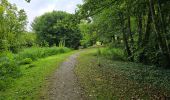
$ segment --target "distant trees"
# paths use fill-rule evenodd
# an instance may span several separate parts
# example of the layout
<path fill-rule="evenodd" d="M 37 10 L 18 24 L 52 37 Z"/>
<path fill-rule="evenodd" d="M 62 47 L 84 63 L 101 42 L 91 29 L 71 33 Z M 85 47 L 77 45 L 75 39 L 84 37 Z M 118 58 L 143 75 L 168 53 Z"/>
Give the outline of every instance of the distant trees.
<path fill-rule="evenodd" d="M 95 28 L 92 22 L 90 25 L 87 21 L 81 21 L 80 25 L 79 23 L 79 28 L 81 32 L 83 38 L 81 40 L 81 46 L 83 46 L 85 48 L 91 46 L 96 43 L 96 42 L 98 38 L 98 37 L 95 31 L 94 32 Z"/>
<path fill-rule="evenodd" d="M 77 15 L 79 15 L 81 20 L 82 19 L 88 19 L 88 18 L 92 19 L 92 23 L 95 25 L 97 34 L 101 34 L 101 36 L 107 38 L 107 39 L 102 39 L 103 42 L 103 40 L 107 43 L 109 43 L 108 41 L 112 40 L 115 36 L 118 37 L 123 40 L 125 53 L 130 61 L 133 61 L 142 62 L 146 64 L 153 64 L 164 67 L 169 67 L 170 65 L 170 23 L 170 9 L 168 6 L 170 5 L 170 1 L 166 0 L 94 0 L 84 0 L 84 4 L 79 6 L 79 10 L 77 11 Z M 121 43 L 115 41 L 111 44 L 116 43 Z"/>
<path fill-rule="evenodd" d="M 78 48 L 78 47 L 80 44 L 80 40 L 82 36 L 81 37 L 80 31 L 78 27 L 77 21 L 75 16 L 73 14 L 65 13 L 67 12 L 58 11 L 54 11 L 52 12 L 46 13 L 43 15 L 36 18 L 32 24 L 32 28 L 34 32 L 38 34 L 37 35 L 40 45 L 44 46 L 42 45 L 48 44 L 49 46 L 58 45 L 61 43 L 59 42 L 64 42 L 65 44 L 65 46 L 73 48 Z"/>

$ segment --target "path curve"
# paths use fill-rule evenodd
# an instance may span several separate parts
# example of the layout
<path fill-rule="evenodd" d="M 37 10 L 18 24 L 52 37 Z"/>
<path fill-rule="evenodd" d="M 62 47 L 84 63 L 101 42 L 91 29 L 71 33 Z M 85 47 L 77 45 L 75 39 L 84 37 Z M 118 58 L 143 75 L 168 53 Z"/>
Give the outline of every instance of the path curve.
<path fill-rule="evenodd" d="M 57 70 L 51 78 L 51 81 L 49 85 L 50 85 L 49 87 L 48 94 L 49 100 L 86 100 L 84 99 L 83 98 L 83 92 L 82 92 L 77 80 L 77 78 L 74 72 L 74 68 L 76 63 L 76 59 L 80 52 L 79 52 L 77 53 L 76 53 L 72 55 L 64 62 L 62 64 L 58 70 L 57 68 Z"/>

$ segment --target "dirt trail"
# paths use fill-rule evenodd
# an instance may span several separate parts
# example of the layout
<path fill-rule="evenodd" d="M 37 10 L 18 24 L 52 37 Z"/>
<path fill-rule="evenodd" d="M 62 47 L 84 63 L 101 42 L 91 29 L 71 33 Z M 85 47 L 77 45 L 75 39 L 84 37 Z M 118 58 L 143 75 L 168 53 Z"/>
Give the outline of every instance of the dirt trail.
<path fill-rule="evenodd" d="M 64 62 L 63 63 L 60 67 L 58 70 L 57 68 L 57 70 L 52 77 L 51 77 L 49 86 L 48 95 L 49 100 L 85 100 L 83 96 L 83 91 L 82 93 L 81 89 L 78 84 L 77 79 L 77 78 L 74 72 L 74 68 L 76 63 L 76 59 L 80 52 L 79 52 L 77 53 L 76 53 L 72 55 Z"/>

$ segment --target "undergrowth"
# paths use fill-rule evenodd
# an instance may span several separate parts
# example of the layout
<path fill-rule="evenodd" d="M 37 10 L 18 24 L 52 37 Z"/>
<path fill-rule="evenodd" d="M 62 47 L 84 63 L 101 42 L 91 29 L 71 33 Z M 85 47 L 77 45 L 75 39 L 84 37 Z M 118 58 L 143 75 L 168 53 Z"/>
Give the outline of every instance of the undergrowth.
<path fill-rule="evenodd" d="M 123 49 L 117 48 L 99 48 L 98 51 L 102 52 L 98 55 L 103 56 L 106 58 L 114 60 L 120 60 L 125 61 L 126 59 L 126 57 L 125 57 Z"/>
<path fill-rule="evenodd" d="M 114 54 L 119 52 L 110 53 L 106 52 L 102 53 L 103 51 L 108 49 L 101 49 L 100 53 L 101 53 L 99 57 L 97 53 L 98 52 L 99 52 L 96 48 L 91 50 L 89 49 L 78 58 L 78 63 L 76 68 L 75 71 L 77 75 L 81 85 L 85 90 L 85 92 L 91 100 L 109 100 L 122 99 L 126 100 L 133 99 L 156 100 L 164 100 L 166 96 L 170 96 L 170 70 L 169 70 L 158 68 L 154 66 L 148 66 L 138 63 L 127 62 L 126 60 L 123 60 L 119 58 L 117 59 L 113 58 Z M 120 58 L 122 54 L 123 53 L 120 54 L 116 54 L 116 56 L 119 55 Z M 99 62 L 100 64 L 97 63 Z"/>
<path fill-rule="evenodd" d="M 15 79 L 15 80 L 11 86 L 12 87 L 8 88 L 4 91 L 0 91 L 0 100 L 39 100 L 43 99 L 47 100 L 43 97 L 48 93 L 45 92 L 48 92 L 48 85 L 47 87 L 48 80 L 47 80 L 49 76 L 51 76 L 57 69 L 64 60 L 69 56 L 75 52 L 69 52 L 67 53 L 62 54 L 58 55 L 55 55 L 40 59 L 36 61 L 35 61 L 28 65 L 24 65 L 20 66 L 20 71 L 21 71 L 23 75 L 20 77 Z"/>
<path fill-rule="evenodd" d="M 63 47 L 47 47 L 43 48 L 36 47 L 32 48 L 29 48 L 25 49 L 22 51 L 16 54 L 14 54 L 10 52 L 4 52 L 0 53 L 0 91 L 3 91 L 9 87 L 10 87 L 14 80 L 19 77 L 23 75 L 22 74 L 20 70 L 20 66 L 30 64 L 30 66 L 32 66 L 31 64 L 32 62 L 37 60 L 41 58 L 43 58 L 54 55 L 65 53 L 71 51 L 69 48 Z"/>
<path fill-rule="evenodd" d="M 121 66 L 114 66 L 116 69 L 121 71 L 129 77 L 129 78 L 139 82 L 140 83 L 148 83 L 152 85 L 153 86 L 159 87 L 159 88 L 163 87 L 169 90 L 170 92 L 170 71 L 169 69 L 165 69 L 160 67 L 152 66 L 145 65 L 140 63 L 127 62 L 127 61 L 124 56 L 123 50 L 119 48 L 102 48 L 100 49 L 101 53 L 99 54 L 98 52 L 96 53 L 100 55 L 100 57 L 107 58 L 109 59 L 111 64 L 112 63 L 120 65 Z M 98 50 L 99 52 L 99 49 Z"/>

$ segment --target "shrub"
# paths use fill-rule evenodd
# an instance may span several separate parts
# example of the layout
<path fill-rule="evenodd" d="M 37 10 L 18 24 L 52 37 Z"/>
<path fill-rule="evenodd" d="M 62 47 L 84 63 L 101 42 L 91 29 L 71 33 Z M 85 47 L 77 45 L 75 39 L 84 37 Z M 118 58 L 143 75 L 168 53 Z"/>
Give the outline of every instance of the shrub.
<path fill-rule="evenodd" d="M 139 50 L 134 53 L 135 61 L 137 62 L 141 62 L 148 65 L 155 65 L 159 67 L 161 67 L 168 68 L 170 65 L 169 58 L 167 53 L 163 53 L 160 51 L 153 48 L 149 48 L 149 47 L 147 48 L 143 48 Z"/>
<path fill-rule="evenodd" d="M 7 88 L 13 81 L 13 79 L 19 77 L 21 74 L 20 70 L 14 58 L 12 53 L 8 52 L 3 52 L 5 53 L 1 53 L 0 56 L 0 91 L 5 90 L 5 88 Z"/>
<path fill-rule="evenodd" d="M 36 66 L 34 64 L 30 64 L 26 69 L 28 69 Z"/>
<path fill-rule="evenodd" d="M 102 48 L 101 51 L 101 55 L 106 57 L 110 59 L 119 60 L 124 60 L 122 61 L 126 60 L 124 56 L 124 53 L 122 49 L 118 48 Z"/>
<path fill-rule="evenodd" d="M 19 63 L 21 65 L 31 64 L 32 60 L 31 58 L 26 58 Z"/>

